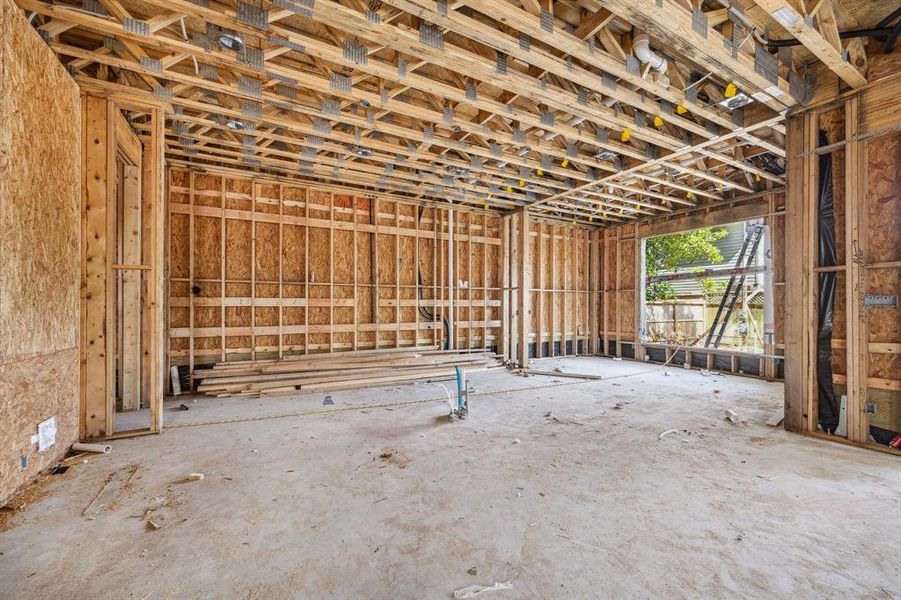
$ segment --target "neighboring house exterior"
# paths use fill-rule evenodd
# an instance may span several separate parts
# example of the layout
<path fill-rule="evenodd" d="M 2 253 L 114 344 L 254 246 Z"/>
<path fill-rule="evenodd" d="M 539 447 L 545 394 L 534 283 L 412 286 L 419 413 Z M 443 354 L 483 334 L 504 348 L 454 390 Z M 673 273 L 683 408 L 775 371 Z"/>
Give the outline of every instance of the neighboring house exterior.
<path fill-rule="evenodd" d="M 722 294 L 706 296 L 699 278 L 688 278 L 668 282 L 676 296 L 674 300 L 648 302 L 646 308 L 644 340 L 681 344 L 693 342 L 697 345 L 703 345 L 708 331 L 713 323 Z M 763 325 L 763 294 L 753 292 L 763 292 L 764 274 L 752 274 L 745 277 L 745 290 L 751 297 L 746 311 L 738 301 L 733 312 L 721 343 L 721 347 L 757 352 L 763 349 L 762 331 Z M 702 269 L 722 267 L 724 270 L 734 268 L 744 242 L 748 222 L 739 222 L 721 226 L 727 231 L 727 235 L 713 243 L 723 257 L 719 263 L 710 263 L 704 260 L 682 263 L 672 270 L 660 271 L 659 276 L 684 273 Z M 764 263 L 764 245 L 761 241 L 750 264 L 753 268 Z M 729 273 L 721 276 L 708 277 L 724 288 L 730 277 Z"/>
<path fill-rule="evenodd" d="M 720 263 L 709 263 L 704 260 L 681 264 L 674 269 L 658 272 L 663 275 L 689 272 L 694 269 L 713 267 L 734 267 L 744 241 L 746 222 L 738 222 L 719 227 L 727 230 L 727 235 L 714 243 L 724 258 Z M 669 282 L 677 298 L 681 299 L 696 298 L 702 298 L 704 293 L 698 279 L 687 279 Z M 748 275 L 745 285 L 748 290 L 753 289 L 763 284 L 763 274 Z M 761 242 L 750 266 L 756 266 L 763 262 L 763 245 Z M 728 282 L 729 276 L 711 278 L 715 281 Z M 718 296 L 715 301 L 719 300 Z"/>

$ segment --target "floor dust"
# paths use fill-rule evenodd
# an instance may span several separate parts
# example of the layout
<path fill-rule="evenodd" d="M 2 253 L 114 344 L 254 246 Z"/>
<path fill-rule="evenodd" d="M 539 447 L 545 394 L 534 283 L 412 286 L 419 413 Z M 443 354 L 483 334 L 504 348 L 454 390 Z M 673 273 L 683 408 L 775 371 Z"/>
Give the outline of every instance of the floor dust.
<path fill-rule="evenodd" d="M 0 598 L 94 597 L 135 598 L 452 598 L 454 590 L 509 582 L 512 587 L 484 594 L 494 600 L 529 598 L 896 598 L 901 587 L 897 553 L 901 545 L 901 462 L 895 457 L 799 436 L 764 424 L 782 404 L 782 385 L 747 378 L 700 373 L 604 359 L 537 360 L 537 369 L 600 374 L 606 379 L 586 381 L 539 376 L 524 378 L 500 371 L 473 374 L 468 419 L 451 423 L 444 394 L 434 383 L 329 393 L 335 405 L 323 406 L 324 393 L 262 401 L 176 398 L 167 407 L 190 401 L 191 411 L 166 411 L 172 425 L 229 418 L 235 423 L 166 429 L 161 435 L 113 441 L 113 453 L 79 462 L 16 510 L 0 537 Z M 81 514 L 108 481 L 116 481 L 133 466 L 137 467 L 119 499 L 91 516 Z M 278 416 L 325 408 L 343 410 L 302 416 Z M 734 411 L 741 424 L 724 419 L 727 409 Z M 185 481 L 190 473 L 204 473 L 202 481 Z M 416 398 L 435 401 L 396 405 Z"/>

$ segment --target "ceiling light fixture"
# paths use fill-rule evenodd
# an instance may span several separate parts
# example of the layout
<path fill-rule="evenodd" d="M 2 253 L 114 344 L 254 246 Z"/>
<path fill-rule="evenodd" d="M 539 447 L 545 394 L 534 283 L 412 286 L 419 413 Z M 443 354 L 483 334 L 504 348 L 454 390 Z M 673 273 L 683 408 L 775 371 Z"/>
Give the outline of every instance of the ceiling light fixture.
<path fill-rule="evenodd" d="M 225 49 L 237 52 L 241 52 L 245 48 L 245 43 L 239 34 L 231 32 L 224 31 L 219 34 L 218 43 Z"/>

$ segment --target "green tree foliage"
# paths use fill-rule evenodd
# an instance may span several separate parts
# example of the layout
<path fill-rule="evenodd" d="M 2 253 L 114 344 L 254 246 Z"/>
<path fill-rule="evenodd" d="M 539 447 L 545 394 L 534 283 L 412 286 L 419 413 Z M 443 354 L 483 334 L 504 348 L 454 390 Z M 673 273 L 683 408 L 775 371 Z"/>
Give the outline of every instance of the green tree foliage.
<path fill-rule="evenodd" d="M 646 242 L 646 274 L 651 276 L 663 271 L 673 270 L 681 264 L 704 260 L 715 265 L 723 260 L 722 255 L 714 243 L 729 234 L 726 229 L 708 227 L 687 232 L 649 238 Z M 657 282 L 648 285 L 645 296 L 648 301 L 670 300 L 676 298 L 673 289 L 669 282 Z"/>
<path fill-rule="evenodd" d="M 701 278 L 698 282 L 701 289 L 704 294 L 706 303 L 718 302 L 721 297 L 724 293 L 727 285 L 727 282 L 723 280 L 715 280 L 711 278 Z"/>

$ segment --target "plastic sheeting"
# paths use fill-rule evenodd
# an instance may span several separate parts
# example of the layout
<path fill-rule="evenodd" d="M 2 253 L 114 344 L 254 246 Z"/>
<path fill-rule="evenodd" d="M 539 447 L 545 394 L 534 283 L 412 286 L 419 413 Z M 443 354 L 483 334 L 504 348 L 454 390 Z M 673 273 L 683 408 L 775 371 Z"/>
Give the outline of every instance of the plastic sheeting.
<path fill-rule="evenodd" d="M 833 386 L 832 373 L 832 340 L 836 277 L 836 272 L 821 272 L 818 276 L 818 316 L 817 349 L 818 423 L 825 432 L 833 433 L 839 422 L 839 410 Z M 827 267 L 836 266 L 836 250 L 832 172 L 832 155 L 827 153 L 819 156 L 817 221 L 818 241 L 818 266 Z M 819 131 L 819 145 L 824 146 L 828 144 L 825 132 Z"/>

